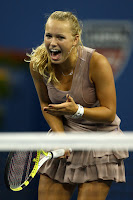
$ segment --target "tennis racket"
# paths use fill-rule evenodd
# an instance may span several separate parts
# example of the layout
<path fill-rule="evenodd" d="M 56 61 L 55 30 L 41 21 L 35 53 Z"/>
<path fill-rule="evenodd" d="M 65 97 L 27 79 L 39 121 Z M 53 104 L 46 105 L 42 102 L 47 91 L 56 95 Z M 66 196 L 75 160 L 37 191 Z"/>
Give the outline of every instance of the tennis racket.
<path fill-rule="evenodd" d="M 31 181 L 35 176 L 40 168 L 46 161 L 51 159 L 53 158 L 57 158 L 64 155 L 65 154 L 65 150 L 63 149 L 59 149 L 50 152 L 46 152 L 42 150 L 40 151 L 20 151 L 10 152 L 8 156 L 5 168 L 5 175 L 4 173 L 5 179 L 5 183 L 8 188 L 13 191 L 19 191 L 26 187 Z"/>

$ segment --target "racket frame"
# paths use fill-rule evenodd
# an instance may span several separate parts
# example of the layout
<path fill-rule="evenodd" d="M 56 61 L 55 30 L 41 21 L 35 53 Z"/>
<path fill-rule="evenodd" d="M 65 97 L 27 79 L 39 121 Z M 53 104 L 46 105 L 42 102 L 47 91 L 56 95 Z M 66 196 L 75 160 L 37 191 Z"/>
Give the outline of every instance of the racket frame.
<path fill-rule="evenodd" d="M 46 152 L 42 150 L 38 151 L 37 150 L 37 155 L 35 159 L 34 157 L 33 161 L 35 162 L 35 164 L 30 174 L 29 175 L 29 176 L 21 185 L 16 188 L 12 188 L 9 184 L 7 176 L 7 174 L 9 170 L 10 164 L 12 157 L 15 152 L 11 152 L 9 153 L 5 169 L 5 183 L 8 189 L 12 190 L 13 191 L 20 191 L 28 185 L 35 176 L 39 169 L 44 163 L 43 161 L 40 165 L 39 164 L 40 156 L 41 152 L 45 157 L 46 160 L 44 161 L 51 159 L 53 156 L 51 152 Z M 39 165 L 39 168 L 38 166 Z"/>

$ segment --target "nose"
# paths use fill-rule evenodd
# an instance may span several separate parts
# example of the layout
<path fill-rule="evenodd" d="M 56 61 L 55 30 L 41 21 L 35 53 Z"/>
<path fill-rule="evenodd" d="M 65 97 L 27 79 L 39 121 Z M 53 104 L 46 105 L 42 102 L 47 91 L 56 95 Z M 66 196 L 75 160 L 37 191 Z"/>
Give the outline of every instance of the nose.
<path fill-rule="evenodd" d="M 51 46 L 56 46 L 57 45 L 57 41 L 55 37 L 52 37 L 51 42 Z"/>

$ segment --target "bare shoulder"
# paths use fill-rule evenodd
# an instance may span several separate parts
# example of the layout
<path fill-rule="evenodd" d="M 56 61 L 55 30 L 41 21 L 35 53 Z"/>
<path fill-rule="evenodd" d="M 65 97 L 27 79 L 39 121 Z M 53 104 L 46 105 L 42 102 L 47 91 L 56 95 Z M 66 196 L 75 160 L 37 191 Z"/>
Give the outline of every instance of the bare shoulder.
<path fill-rule="evenodd" d="M 30 62 L 29 65 L 30 70 L 31 74 L 33 74 L 35 70 L 33 68 L 33 62 Z"/>
<path fill-rule="evenodd" d="M 31 75 L 33 75 L 34 72 L 33 67 L 33 62 L 30 62 L 29 65 Z"/>
<path fill-rule="evenodd" d="M 106 57 L 101 54 L 97 52 L 94 52 L 91 59 L 90 64 L 90 74 L 89 74 L 91 81 L 92 81 L 97 78 L 98 78 L 101 74 L 103 78 L 104 74 L 106 76 L 110 76 L 114 75 L 112 73 L 112 69 L 109 62 L 108 61 Z"/>
<path fill-rule="evenodd" d="M 29 66 L 31 75 L 33 79 L 35 79 L 42 80 L 42 76 L 38 71 L 34 70 L 33 66 L 33 62 L 30 62 Z"/>
<path fill-rule="evenodd" d="M 109 65 L 110 67 L 110 65 L 106 57 L 101 54 L 97 52 L 94 52 L 92 56 L 90 64 L 92 65 L 90 66 L 95 66 L 95 68 L 102 68 L 102 66 Z"/>

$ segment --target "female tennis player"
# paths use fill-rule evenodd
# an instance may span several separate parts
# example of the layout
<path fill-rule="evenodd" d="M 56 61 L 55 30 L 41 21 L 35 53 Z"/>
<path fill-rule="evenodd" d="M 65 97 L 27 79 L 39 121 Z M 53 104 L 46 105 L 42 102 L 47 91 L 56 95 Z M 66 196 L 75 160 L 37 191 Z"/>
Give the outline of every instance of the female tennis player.
<path fill-rule="evenodd" d="M 117 134 L 121 135 L 122 133 L 119 127 L 120 123 L 120 120 L 116 114 L 116 97 L 115 86 L 112 71 L 109 63 L 105 57 L 97 52 L 93 49 L 83 46 L 81 40 L 81 27 L 77 17 L 70 12 L 56 11 L 50 15 L 46 23 L 45 28 L 44 42 L 31 53 L 30 58 L 30 70 L 40 102 L 41 108 L 43 115 L 50 127 L 53 134 L 63 134 L 74 131 L 76 132 L 83 131 L 88 134 L 97 131 L 103 134 L 108 131 L 111 134 Z M 38 194 L 39 200 L 69 200 L 77 185 L 78 187 L 78 200 L 105 200 L 109 191 L 112 181 L 121 182 L 125 182 L 125 171 L 123 159 L 128 158 L 128 152 L 123 150 L 124 151 L 111 150 L 113 151 L 96 151 L 92 150 L 86 151 L 74 151 L 71 153 L 67 149 L 64 158 L 54 159 L 49 161 L 39 169 L 40 175 Z"/>

